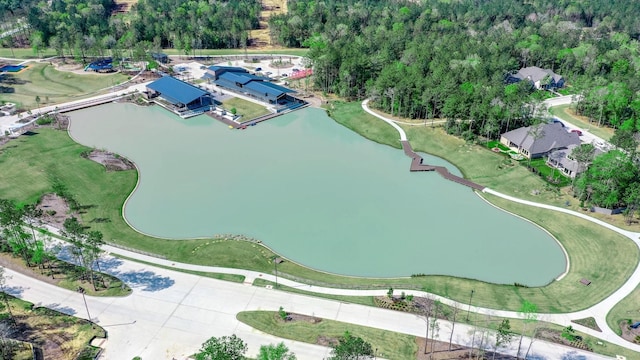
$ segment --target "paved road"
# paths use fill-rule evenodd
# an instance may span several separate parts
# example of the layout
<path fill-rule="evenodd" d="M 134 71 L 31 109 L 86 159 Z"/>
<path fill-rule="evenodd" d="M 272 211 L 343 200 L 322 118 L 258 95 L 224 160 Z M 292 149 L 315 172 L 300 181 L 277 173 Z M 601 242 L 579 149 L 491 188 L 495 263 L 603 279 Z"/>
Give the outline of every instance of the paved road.
<path fill-rule="evenodd" d="M 105 345 L 104 359 L 129 359 L 139 355 L 144 359 L 184 359 L 197 350 L 208 337 L 236 334 L 249 344 L 249 355 L 255 355 L 262 344 L 276 343 L 282 340 L 260 332 L 245 325 L 236 320 L 236 313 L 247 310 L 276 310 L 281 306 L 288 311 L 356 324 L 386 329 L 422 337 L 426 329 L 424 319 L 410 314 L 299 295 L 242 284 L 221 281 L 154 267 L 107 256 L 102 263 L 102 268 L 126 281 L 133 289 L 132 295 L 124 298 L 104 298 L 86 297 L 91 318 L 108 331 L 110 337 Z M 8 280 L 7 285 L 10 293 L 26 300 L 84 318 L 88 317 L 80 294 L 43 283 L 7 269 Z M 572 353 L 583 355 L 582 359 L 609 359 L 605 357 L 576 351 L 559 345 L 536 341 L 532 346 L 532 353 L 544 359 L 560 359 Z M 300 360 L 310 359 L 317 360 L 329 356 L 329 350 L 325 347 L 285 340 L 286 345 L 295 352 Z M 472 337 L 473 327 L 456 323 L 453 339 L 454 343 L 469 345 Z M 451 329 L 450 323 L 441 321 L 438 339 L 447 340 Z M 515 340 L 504 352 L 515 354 L 518 345 Z M 479 345 L 480 334 L 475 337 L 475 346 Z M 529 340 L 525 338 L 523 348 L 528 348 Z M 487 340 L 484 344 L 492 344 L 494 340 Z"/>

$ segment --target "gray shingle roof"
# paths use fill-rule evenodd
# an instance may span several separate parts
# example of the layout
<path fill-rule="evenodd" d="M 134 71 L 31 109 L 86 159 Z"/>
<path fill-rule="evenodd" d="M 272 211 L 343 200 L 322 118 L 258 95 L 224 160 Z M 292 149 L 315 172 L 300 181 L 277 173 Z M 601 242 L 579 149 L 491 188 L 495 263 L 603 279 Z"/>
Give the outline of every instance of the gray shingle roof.
<path fill-rule="evenodd" d="M 562 79 L 562 76 L 554 73 L 554 72 L 548 69 L 543 69 L 538 67 L 532 66 L 533 67 L 528 67 L 520 69 L 514 76 L 522 80 L 526 79 L 530 79 L 534 82 L 537 82 L 543 79 L 547 76 L 551 76 L 556 83 Z"/>
<path fill-rule="evenodd" d="M 545 153 L 554 149 L 566 148 L 571 144 L 580 145 L 579 134 L 568 132 L 564 129 L 560 123 L 551 123 L 549 124 L 540 124 L 528 127 L 524 127 L 507 132 L 502 135 L 509 141 L 526 150 L 532 155 Z"/>

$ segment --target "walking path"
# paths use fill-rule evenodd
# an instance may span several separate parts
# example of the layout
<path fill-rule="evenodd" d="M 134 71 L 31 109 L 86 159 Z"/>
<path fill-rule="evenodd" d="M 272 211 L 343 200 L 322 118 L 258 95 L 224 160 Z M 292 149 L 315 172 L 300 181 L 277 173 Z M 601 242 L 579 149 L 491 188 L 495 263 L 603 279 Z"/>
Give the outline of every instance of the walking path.
<path fill-rule="evenodd" d="M 391 330 L 423 337 L 425 328 L 424 319 L 415 315 L 299 295 L 240 284 L 219 281 L 106 256 L 101 265 L 106 271 L 124 280 L 134 289 L 133 294 L 125 298 L 99 298 L 87 297 L 92 318 L 109 331 L 105 358 L 112 359 L 131 358 L 139 354 L 144 358 L 162 359 L 175 357 L 184 358 L 195 351 L 203 341 L 210 337 L 237 334 L 249 344 L 250 354 L 256 354 L 259 345 L 282 340 L 254 330 L 234 319 L 237 312 L 251 309 L 276 310 L 282 305 L 288 311 Z M 576 328 L 595 337 L 603 339 L 640 353 L 640 345 L 634 345 L 617 336 L 606 324 L 605 318 L 609 309 L 631 292 L 640 281 L 640 266 L 622 287 L 605 300 L 585 310 L 568 314 L 539 314 L 538 319 Z M 55 287 L 7 270 L 11 278 L 7 282 L 9 293 L 44 306 L 54 308 L 82 317 L 85 310 L 80 296 L 74 292 Z M 256 277 L 275 282 L 275 275 L 245 270 L 178 263 L 105 245 L 107 252 L 177 269 L 245 275 L 245 284 L 251 284 Z M 280 284 L 317 293 L 356 296 L 385 296 L 387 290 L 354 290 L 317 287 L 279 278 Z M 600 224 L 630 238 L 638 244 L 638 233 L 626 231 L 579 213 L 565 209 L 514 198 L 486 188 L 484 192 L 516 202 L 571 214 Z M 536 340 L 532 352 L 549 359 L 559 359 L 569 354 L 583 352 Z M 287 346 L 297 353 L 299 359 L 319 359 L 328 356 L 328 348 L 296 342 L 286 341 Z M 455 324 L 454 343 L 469 345 L 472 329 L 469 325 Z M 471 311 L 494 316 L 521 318 L 520 313 L 470 306 Z M 599 333 L 571 322 L 570 320 L 593 316 L 603 332 Z M 427 296 L 462 309 L 469 305 L 458 303 L 449 299 L 419 291 L 404 290 L 416 296 Z M 397 124 L 369 110 L 363 101 L 364 110 L 398 129 L 401 140 L 408 143 L 404 131 Z M 451 326 L 448 322 L 441 321 L 441 334 L 447 334 Z M 604 359 L 608 357 L 585 353 L 585 359 Z M 515 354 L 514 344 L 503 352 Z M 60 233 L 56 228 L 48 228 L 54 233 Z M 525 349 L 529 340 L 525 340 Z"/>
<path fill-rule="evenodd" d="M 564 314 L 540 314 L 542 320 L 551 322 L 565 326 L 571 325 L 575 328 L 592 336 L 603 339 L 621 346 L 640 352 L 640 345 L 630 343 L 617 335 L 606 323 L 606 316 L 613 307 L 631 293 L 640 283 L 640 263 L 630 277 L 619 289 L 599 303 L 581 311 Z M 569 214 L 592 222 L 616 232 L 628 238 L 640 247 L 640 233 L 625 230 L 585 214 L 567 209 L 526 200 L 503 194 L 489 188 L 481 188 L 482 191 L 514 202 Z M 369 99 L 362 102 L 363 109 L 370 114 L 392 125 L 400 134 L 406 155 L 410 146 L 404 147 L 408 143 L 405 131 L 392 120 L 384 117 L 370 110 L 368 106 Z M 474 312 L 512 318 L 522 318 L 520 314 L 513 312 L 487 309 L 472 307 Z M 593 330 L 570 321 L 588 317 L 594 317 L 602 333 Z M 571 97 L 563 97 L 549 103 L 555 105 L 571 103 Z M 441 298 L 441 301 L 451 304 L 455 302 Z M 458 302 L 457 306 L 465 305 Z"/>

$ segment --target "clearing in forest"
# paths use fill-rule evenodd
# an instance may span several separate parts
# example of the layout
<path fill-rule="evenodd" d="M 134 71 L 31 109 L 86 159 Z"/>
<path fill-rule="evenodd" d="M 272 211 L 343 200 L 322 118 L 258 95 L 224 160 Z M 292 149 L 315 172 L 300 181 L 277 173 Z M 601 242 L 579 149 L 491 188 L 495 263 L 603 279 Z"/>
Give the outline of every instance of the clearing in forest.
<path fill-rule="evenodd" d="M 114 14 L 127 13 L 130 11 L 132 6 L 138 2 L 138 0 L 115 0 L 115 6 L 112 13 Z"/>
<path fill-rule="evenodd" d="M 249 48 L 256 49 L 264 49 L 274 47 L 270 38 L 270 31 L 268 27 L 268 21 L 272 15 L 282 14 L 287 12 L 287 0 L 262 0 L 262 9 L 260 15 L 259 29 L 250 31 L 249 38 L 250 36 L 250 44 Z"/>

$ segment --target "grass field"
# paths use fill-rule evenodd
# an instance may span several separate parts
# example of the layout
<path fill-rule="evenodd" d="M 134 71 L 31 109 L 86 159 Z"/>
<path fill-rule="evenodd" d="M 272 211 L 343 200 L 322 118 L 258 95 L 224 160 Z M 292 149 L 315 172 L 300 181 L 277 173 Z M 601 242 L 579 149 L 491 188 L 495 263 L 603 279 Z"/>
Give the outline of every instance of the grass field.
<path fill-rule="evenodd" d="M 29 63 L 27 68 L 18 73 L 12 75 L 17 81 L 17 85 L 2 85 L 13 87 L 16 92 L 0 94 L 0 100 L 17 103 L 22 109 L 32 109 L 37 107 L 36 96 L 40 97 L 40 106 L 74 100 L 96 94 L 98 90 L 104 89 L 127 80 L 127 76 L 118 73 L 101 75 L 95 74 L 78 74 L 56 70 L 53 66 L 47 63 Z"/>
<path fill-rule="evenodd" d="M 277 54 L 297 56 L 304 56 L 308 53 L 308 49 L 283 48 L 271 47 L 267 49 L 249 49 L 245 51 L 244 49 L 195 49 L 189 56 L 194 56 L 225 55 L 230 55 L 259 54 Z M 177 55 L 184 56 L 184 52 L 176 49 L 163 49 L 163 52 L 169 55 Z"/>
<path fill-rule="evenodd" d="M 84 222 L 103 233 L 107 241 L 158 254 L 172 260 L 197 264 L 247 269 L 271 273 L 273 269 L 271 259 L 275 254 L 261 245 L 245 241 L 215 240 L 210 239 L 177 241 L 157 239 L 137 233 L 128 226 L 121 215 L 121 209 L 126 197 L 135 186 L 137 175 L 136 171 L 106 172 L 102 166 L 79 156 L 86 148 L 73 142 L 65 132 L 51 129 L 37 129 L 35 135 L 21 137 L 8 143 L 0 152 L 0 197 L 33 203 L 43 194 L 51 191 L 54 179 L 63 182 L 82 205 L 92 205 L 82 216 Z M 597 302 L 615 290 L 629 275 L 637 263 L 638 250 L 633 243 L 618 235 L 586 221 L 492 198 L 496 204 L 542 224 L 561 241 L 571 256 L 571 272 L 563 280 L 541 288 L 523 288 L 510 285 L 497 285 L 471 280 L 439 276 L 393 279 L 370 279 L 338 276 L 318 272 L 287 260 L 278 266 L 278 273 L 284 277 L 294 277 L 320 285 L 356 288 L 396 288 L 423 289 L 467 303 L 471 289 L 475 290 L 473 305 L 510 310 L 518 310 L 523 298 L 535 303 L 541 312 L 560 312 L 580 310 Z M 593 281 L 590 287 L 584 287 L 578 282 L 583 276 Z M 111 222 L 91 223 L 94 218 L 108 218 Z M 380 133 L 396 139 L 382 128 L 369 133 Z M 484 149 L 481 154 L 498 156 Z"/>
<path fill-rule="evenodd" d="M 630 320 L 634 322 L 640 321 L 640 284 L 633 292 L 613 307 L 607 315 L 607 323 L 611 329 L 620 335 L 621 333 L 620 329 L 618 325 L 623 319 L 625 321 Z"/>
<path fill-rule="evenodd" d="M 247 49 L 246 54 L 280 54 L 298 56 L 305 56 L 309 49 L 282 48 L 274 47 L 270 47 L 267 49 Z M 14 48 L 12 53 L 11 49 L 5 48 L 0 48 L 0 57 L 22 59 L 36 59 L 37 57 L 31 48 Z M 243 49 L 195 49 L 195 56 L 210 55 L 245 55 L 245 50 Z M 55 50 L 51 49 L 45 49 L 40 52 L 40 58 L 45 58 L 53 56 L 56 56 Z M 184 55 L 184 52 L 176 49 L 164 49 L 161 51 L 169 55 Z"/>
<path fill-rule="evenodd" d="M 285 322 L 280 319 L 277 312 L 263 311 L 247 311 L 238 313 L 237 319 L 242 322 L 258 330 L 283 338 L 315 344 L 320 336 L 335 338 L 341 338 L 346 331 L 370 343 L 373 349 L 377 349 L 377 355 L 383 358 L 398 360 L 415 360 L 418 348 L 414 336 L 408 335 L 325 319 L 318 323 L 314 324 L 304 321 Z"/>
<path fill-rule="evenodd" d="M 555 116 L 574 125 L 580 129 L 585 129 L 589 132 L 607 141 L 613 136 L 614 130 L 610 128 L 604 127 L 598 127 L 596 122 L 590 124 L 587 118 L 576 115 L 572 105 L 568 104 L 554 107 L 550 108 L 550 113 Z"/>
<path fill-rule="evenodd" d="M 241 122 L 245 122 L 270 113 L 265 107 L 246 100 L 234 97 L 227 100 L 223 101 L 223 105 L 225 109 L 230 110 L 234 107 L 237 111 L 237 114 L 243 116 L 240 120 Z"/>

